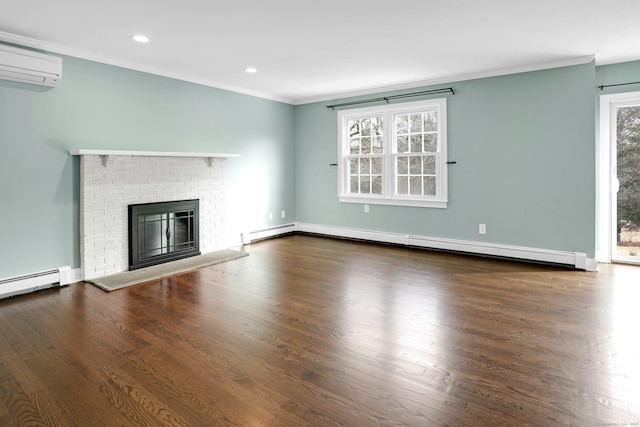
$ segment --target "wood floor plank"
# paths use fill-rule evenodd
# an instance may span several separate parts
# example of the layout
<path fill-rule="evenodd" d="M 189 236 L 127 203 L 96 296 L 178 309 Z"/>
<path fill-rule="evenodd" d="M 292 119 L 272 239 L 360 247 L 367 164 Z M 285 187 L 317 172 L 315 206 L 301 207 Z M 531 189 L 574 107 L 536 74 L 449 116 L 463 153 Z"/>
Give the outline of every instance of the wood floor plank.
<path fill-rule="evenodd" d="M 61 402 L 73 415 L 72 421 L 81 425 L 103 426 L 116 425 L 128 426 L 133 424 L 120 414 L 117 407 L 110 405 L 102 392 L 102 385 L 106 380 L 97 377 L 97 371 L 100 367 L 100 362 L 93 359 L 91 361 L 96 363 L 95 368 L 87 369 L 88 359 L 85 366 L 67 352 L 48 351 L 37 358 L 29 359 L 28 364 L 39 377 L 46 378 L 47 390 L 59 398 Z"/>
<path fill-rule="evenodd" d="M 4 364 L 0 361 L 0 400 L 5 408 L 7 409 L 14 424 L 22 426 L 46 426 L 45 422 L 36 408 L 33 403 L 19 386 Z"/>
<path fill-rule="evenodd" d="M 75 411 L 69 409 L 61 400 L 54 396 L 47 390 L 40 390 L 30 396 L 38 412 L 48 427 L 82 427 L 87 420 L 82 423 L 78 423 L 74 416 L 72 415 Z"/>
<path fill-rule="evenodd" d="M 79 283 L 0 301 L 0 425 L 63 425 L 352 426 L 499 425 L 503 426 L 618 425 L 640 423 L 640 353 L 636 327 L 640 322 L 640 266 L 602 265 L 598 273 L 573 271 L 561 268 L 304 235 L 294 235 L 245 245 L 251 256 L 108 293 L 87 284 Z"/>

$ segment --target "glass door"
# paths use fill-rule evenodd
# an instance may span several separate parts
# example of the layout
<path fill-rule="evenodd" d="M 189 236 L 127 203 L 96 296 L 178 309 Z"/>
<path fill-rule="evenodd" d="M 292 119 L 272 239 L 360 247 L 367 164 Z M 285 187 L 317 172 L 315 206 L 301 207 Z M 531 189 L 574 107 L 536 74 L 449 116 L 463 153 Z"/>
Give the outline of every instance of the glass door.
<path fill-rule="evenodd" d="M 611 255 L 612 261 L 640 264 L 640 99 L 633 99 L 618 103 L 615 107 L 615 122 L 612 137 L 616 139 L 612 144 L 612 168 L 613 174 L 612 199 L 613 210 L 612 217 L 615 229 Z"/>

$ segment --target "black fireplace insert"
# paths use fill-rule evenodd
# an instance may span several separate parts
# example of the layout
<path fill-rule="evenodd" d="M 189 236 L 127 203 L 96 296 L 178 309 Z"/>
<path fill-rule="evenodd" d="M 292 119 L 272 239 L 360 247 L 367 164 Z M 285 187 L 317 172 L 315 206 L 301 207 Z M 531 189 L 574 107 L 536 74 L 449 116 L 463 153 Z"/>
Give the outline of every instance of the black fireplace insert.
<path fill-rule="evenodd" d="M 129 270 L 133 270 L 197 255 L 200 255 L 199 246 L 199 200 L 184 200 L 180 201 L 129 205 Z"/>

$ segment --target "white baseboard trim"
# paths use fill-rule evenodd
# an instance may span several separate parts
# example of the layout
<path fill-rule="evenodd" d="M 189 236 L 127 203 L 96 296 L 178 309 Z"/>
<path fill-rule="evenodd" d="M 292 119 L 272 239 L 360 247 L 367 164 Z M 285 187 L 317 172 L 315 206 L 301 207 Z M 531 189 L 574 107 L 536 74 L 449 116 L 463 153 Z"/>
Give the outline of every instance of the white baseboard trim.
<path fill-rule="evenodd" d="M 37 272 L 29 274 L 3 279 L 0 280 L 0 298 L 4 298 L 31 292 L 56 286 L 64 286 L 81 280 L 81 269 L 72 269 L 68 266 L 63 266 L 55 269 Z"/>
<path fill-rule="evenodd" d="M 279 236 L 295 232 L 303 232 L 345 238 L 360 239 L 374 242 L 387 243 L 484 255 L 567 265 L 580 270 L 593 271 L 598 271 L 598 265 L 596 259 L 588 258 L 585 253 L 560 251 L 481 242 L 469 241 L 385 232 L 303 223 L 291 223 L 265 229 L 243 233 L 243 244 L 248 244 L 252 241 Z M 82 269 L 72 269 L 68 266 L 4 279 L 0 279 L 0 299 L 31 292 L 56 286 L 64 286 L 83 280 Z"/>
<path fill-rule="evenodd" d="M 468 253 L 474 254 L 510 258 L 529 261 L 543 262 L 567 265 L 580 270 L 597 271 L 597 263 L 595 259 L 587 258 L 586 253 L 551 250 L 481 242 L 469 241 L 404 234 L 383 232 L 303 223 L 297 223 L 297 231 L 338 237 L 359 239 L 377 242 L 388 243 Z"/>
<path fill-rule="evenodd" d="M 60 286 L 65 286 L 74 283 L 79 282 L 85 280 L 81 268 L 71 269 L 67 267 L 67 270 L 60 270 Z"/>
<path fill-rule="evenodd" d="M 347 228 L 331 226 L 319 225 L 303 223 L 298 223 L 298 231 L 303 232 L 326 235 L 345 238 L 350 238 L 366 240 L 377 242 L 390 243 L 404 245 L 409 245 L 409 240 L 411 236 L 407 234 L 371 231 L 367 230 Z"/>
<path fill-rule="evenodd" d="M 245 232 L 242 233 L 242 244 L 249 244 L 253 241 L 268 238 L 275 237 L 297 231 L 297 223 L 289 223 L 291 224 L 286 224 L 255 231 Z"/>

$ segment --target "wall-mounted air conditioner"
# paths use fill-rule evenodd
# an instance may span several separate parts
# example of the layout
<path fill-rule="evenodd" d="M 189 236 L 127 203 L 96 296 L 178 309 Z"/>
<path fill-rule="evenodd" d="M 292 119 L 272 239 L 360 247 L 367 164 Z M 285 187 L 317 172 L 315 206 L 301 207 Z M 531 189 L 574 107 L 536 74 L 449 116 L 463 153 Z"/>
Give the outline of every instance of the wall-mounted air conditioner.
<path fill-rule="evenodd" d="M 58 57 L 0 44 L 0 79 L 52 87 L 58 85 L 62 78 L 62 58 Z"/>

